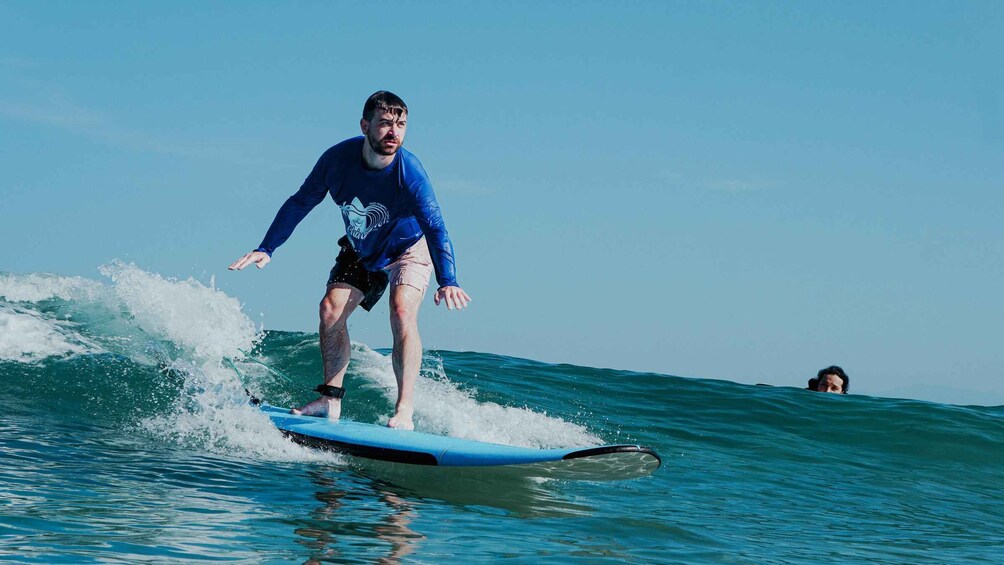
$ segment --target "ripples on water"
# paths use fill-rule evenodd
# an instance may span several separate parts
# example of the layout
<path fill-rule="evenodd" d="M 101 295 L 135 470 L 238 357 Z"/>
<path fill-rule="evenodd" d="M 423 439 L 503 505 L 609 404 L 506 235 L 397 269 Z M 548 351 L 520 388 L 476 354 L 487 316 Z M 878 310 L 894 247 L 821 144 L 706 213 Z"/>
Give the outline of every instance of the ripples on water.
<path fill-rule="evenodd" d="M 314 335 L 278 332 L 258 334 L 233 299 L 193 281 L 171 281 L 119 263 L 105 269 L 112 284 L 42 275 L 0 275 L 0 559 L 30 562 L 171 562 L 204 560 L 269 562 L 489 560 L 512 556 L 522 561 L 730 562 L 1004 562 L 1004 471 L 1004 411 L 1000 408 L 960 407 L 915 401 L 813 394 L 791 388 L 752 387 L 726 382 L 548 364 L 483 353 L 430 352 L 425 358 L 416 424 L 425 431 L 538 447 L 638 442 L 656 448 L 664 466 L 651 477 L 628 482 L 598 483 L 532 480 L 510 470 L 490 472 L 408 467 L 310 451 L 285 441 L 260 414 L 246 406 L 242 386 L 221 360 L 243 348 L 287 372 L 294 385 L 245 363 L 251 388 L 279 405 L 307 400 L 321 368 Z M 356 343 L 347 382 L 354 390 L 345 415 L 361 421 L 380 422 L 390 412 L 394 379 L 385 354 Z"/>

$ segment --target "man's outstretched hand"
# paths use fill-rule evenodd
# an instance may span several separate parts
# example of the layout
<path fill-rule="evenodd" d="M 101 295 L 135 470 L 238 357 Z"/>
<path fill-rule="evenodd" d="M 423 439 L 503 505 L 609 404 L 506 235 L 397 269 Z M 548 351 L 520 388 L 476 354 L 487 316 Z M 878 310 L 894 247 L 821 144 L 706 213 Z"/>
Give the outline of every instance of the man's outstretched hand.
<path fill-rule="evenodd" d="M 253 251 L 246 254 L 228 267 L 229 270 L 241 270 L 253 263 L 260 269 L 265 267 L 270 262 L 270 258 L 268 254 L 260 251 Z"/>
<path fill-rule="evenodd" d="M 437 306 L 444 300 L 449 310 L 458 309 L 462 309 L 467 306 L 471 299 L 467 293 L 459 287 L 453 286 L 446 286 L 438 289 L 434 297 L 434 301 Z"/>

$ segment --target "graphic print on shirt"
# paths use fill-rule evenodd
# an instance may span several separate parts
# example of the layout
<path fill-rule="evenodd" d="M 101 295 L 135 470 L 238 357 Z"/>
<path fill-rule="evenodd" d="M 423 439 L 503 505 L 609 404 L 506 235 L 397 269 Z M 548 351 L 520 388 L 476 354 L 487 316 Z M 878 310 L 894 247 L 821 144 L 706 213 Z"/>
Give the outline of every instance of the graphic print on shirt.
<path fill-rule="evenodd" d="M 388 209 L 380 203 L 373 203 L 364 207 L 358 197 L 340 207 L 346 222 L 348 234 L 358 240 L 365 239 L 371 231 L 387 223 L 390 217 Z"/>

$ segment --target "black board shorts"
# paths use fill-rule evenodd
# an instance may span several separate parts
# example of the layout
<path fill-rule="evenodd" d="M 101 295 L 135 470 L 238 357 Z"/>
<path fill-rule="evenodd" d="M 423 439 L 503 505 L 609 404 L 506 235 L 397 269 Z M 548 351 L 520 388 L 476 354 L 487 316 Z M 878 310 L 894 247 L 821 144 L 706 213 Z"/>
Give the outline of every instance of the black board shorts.
<path fill-rule="evenodd" d="M 389 280 L 388 274 L 382 270 L 374 272 L 366 269 L 362 264 L 359 257 L 349 244 L 347 236 L 343 236 L 338 241 L 340 251 L 330 272 L 327 283 L 328 287 L 335 283 L 343 283 L 348 284 L 362 292 L 365 296 L 359 305 L 367 311 L 377 304 L 387 288 Z"/>

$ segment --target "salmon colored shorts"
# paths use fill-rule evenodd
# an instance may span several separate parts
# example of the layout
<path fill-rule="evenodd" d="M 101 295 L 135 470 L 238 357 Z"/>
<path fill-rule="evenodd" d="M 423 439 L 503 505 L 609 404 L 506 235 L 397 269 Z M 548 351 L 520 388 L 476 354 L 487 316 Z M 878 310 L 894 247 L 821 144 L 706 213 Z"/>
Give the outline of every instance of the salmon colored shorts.
<path fill-rule="evenodd" d="M 434 270 L 430 253 L 424 236 L 409 248 L 395 261 L 383 269 L 389 275 L 389 282 L 390 286 L 405 285 L 413 287 L 423 292 L 427 289 L 432 274 Z"/>
<path fill-rule="evenodd" d="M 365 295 L 359 305 L 369 312 L 380 299 L 388 286 L 408 285 L 424 293 L 427 288 L 434 269 L 427 243 L 424 237 L 410 247 L 392 263 L 380 271 L 368 271 L 362 264 L 358 256 L 352 248 L 345 236 L 338 241 L 341 248 L 334 267 L 330 271 L 327 287 L 329 290 L 334 284 L 343 283 L 355 287 Z"/>

